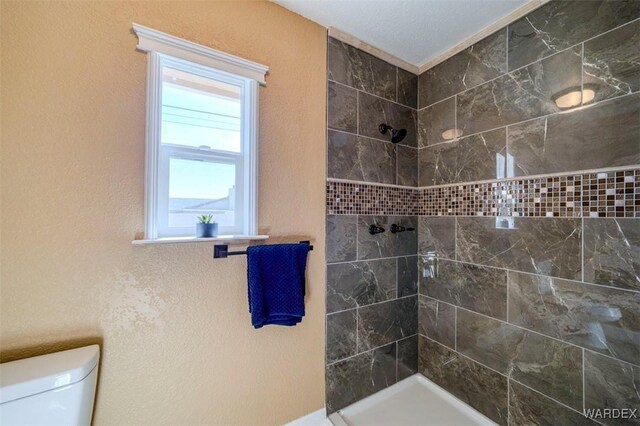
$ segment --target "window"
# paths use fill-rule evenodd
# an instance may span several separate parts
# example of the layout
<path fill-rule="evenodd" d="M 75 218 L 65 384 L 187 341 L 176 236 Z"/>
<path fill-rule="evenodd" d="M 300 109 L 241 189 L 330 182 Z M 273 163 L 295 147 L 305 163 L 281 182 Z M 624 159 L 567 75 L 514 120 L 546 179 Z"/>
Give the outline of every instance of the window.
<path fill-rule="evenodd" d="M 197 215 L 212 214 L 217 223 L 220 235 L 249 236 L 256 234 L 257 186 L 257 153 L 258 85 L 263 82 L 267 67 L 134 24 L 139 40 L 138 48 L 148 53 L 147 122 L 145 200 L 146 214 L 145 238 L 194 236 Z"/>

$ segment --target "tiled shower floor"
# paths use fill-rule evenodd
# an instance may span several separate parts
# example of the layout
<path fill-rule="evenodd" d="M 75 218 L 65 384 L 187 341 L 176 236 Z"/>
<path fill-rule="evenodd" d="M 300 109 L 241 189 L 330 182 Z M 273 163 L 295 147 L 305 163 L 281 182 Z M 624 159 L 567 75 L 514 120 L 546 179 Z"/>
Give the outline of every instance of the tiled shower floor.
<path fill-rule="evenodd" d="M 487 425 L 496 425 L 492 421 L 419 374 L 417 374 L 351 405 L 328 417 L 335 426 L 399 426 L 403 425 L 446 426 Z"/>

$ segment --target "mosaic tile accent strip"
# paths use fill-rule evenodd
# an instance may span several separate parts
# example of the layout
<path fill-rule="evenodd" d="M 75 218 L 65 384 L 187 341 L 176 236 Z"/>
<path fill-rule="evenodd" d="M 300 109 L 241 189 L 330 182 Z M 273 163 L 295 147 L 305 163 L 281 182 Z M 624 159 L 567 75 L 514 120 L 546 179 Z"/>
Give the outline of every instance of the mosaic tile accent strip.
<path fill-rule="evenodd" d="M 414 189 L 332 181 L 327 182 L 327 214 L 334 214 L 453 216 L 503 216 L 526 217 L 640 217 L 640 169 L 579 174 L 551 177 L 517 179 L 497 182 L 476 183 Z"/>
<path fill-rule="evenodd" d="M 420 190 L 416 188 L 397 187 L 373 185 L 364 183 L 357 183 L 334 181 L 327 181 L 326 196 L 327 214 L 355 214 L 378 215 L 403 215 L 414 216 L 420 213 Z"/>

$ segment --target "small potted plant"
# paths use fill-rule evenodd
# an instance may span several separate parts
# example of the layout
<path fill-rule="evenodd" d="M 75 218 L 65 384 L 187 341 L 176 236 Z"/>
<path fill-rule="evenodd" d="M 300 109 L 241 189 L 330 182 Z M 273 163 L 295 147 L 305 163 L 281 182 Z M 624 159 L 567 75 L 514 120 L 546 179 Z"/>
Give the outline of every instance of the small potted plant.
<path fill-rule="evenodd" d="M 198 222 L 196 228 L 196 238 L 207 238 L 216 237 L 218 232 L 218 224 L 213 219 L 213 214 L 205 214 L 197 216 Z"/>

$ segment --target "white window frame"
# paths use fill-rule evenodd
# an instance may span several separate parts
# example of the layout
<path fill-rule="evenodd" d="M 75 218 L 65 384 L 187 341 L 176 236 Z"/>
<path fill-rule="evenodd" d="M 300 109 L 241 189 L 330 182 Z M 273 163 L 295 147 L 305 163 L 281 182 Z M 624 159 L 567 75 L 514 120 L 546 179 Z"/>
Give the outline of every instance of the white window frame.
<path fill-rule="evenodd" d="M 161 165 L 160 131 L 162 119 L 161 115 L 162 67 L 173 65 L 184 71 L 207 76 L 218 80 L 231 82 L 242 87 L 242 116 L 241 125 L 243 166 L 244 174 L 242 183 L 244 192 L 242 211 L 242 233 L 238 237 L 255 236 L 257 232 L 258 166 L 259 85 L 264 85 L 268 67 L 152 29 L 134 23 L 133 28 L 139 40 L 137 48 L 147 53 L 147 92 L 145 182 L 145 238 L 151 240 L 159 238 L 158 215 L 159 211 L 159 173 Z M 179 148 L 175 147 L 175 152 L 179 152 Z"/>

